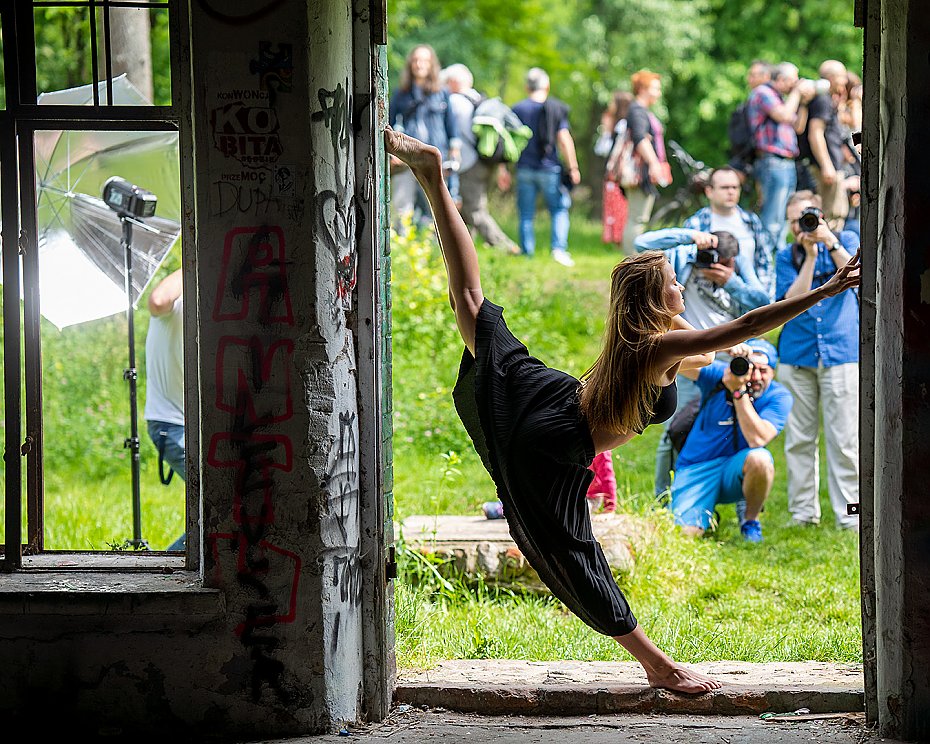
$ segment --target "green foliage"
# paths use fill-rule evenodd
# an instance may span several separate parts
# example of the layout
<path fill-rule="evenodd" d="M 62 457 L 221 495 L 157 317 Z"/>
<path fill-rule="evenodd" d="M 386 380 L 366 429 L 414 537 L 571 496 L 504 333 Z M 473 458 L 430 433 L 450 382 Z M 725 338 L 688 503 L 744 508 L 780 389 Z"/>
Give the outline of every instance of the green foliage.
<path fill-rule="evenodd" d="M 530 66 L 541 65 L 551 74 L 553 94 L 570 103 L 572 130 L 591 183 L 600 182 L 591 148 L 599 117 L 613 90 L 629 87 L 630 74 L 645 67 L 663 75 L 664 98 L 655 109 L 666 124 L 667 136 L 680 142 L 693 156 L 715 165 L 726 161 L 726 125 L 731 111 L 746 95 L 745 74 L 752 59 L 795 62 L 804 76 L 816 76 L 819 63 L 828 58 L 842 59 L 852 71 L 862 72 L 862 31 L 853 27 L 850 0 L 790 0 L 782 3 L 748 0 L 736 3 L 719 0 L 585 0 L 575 3 L 544 3 L 538 0 L 504 3 L 464 0 L 388 0 L 390 82 L 395 87 L 406 53 L 417 43 L 431 43 L 444 66 L 458 61 L 467 64 L 475 75 L 477 88 L 512 103 L 523 97 L 523 77 Z"/>
<path fill-rule="evenodd" d="M 46 548 L 103 550 L 132 536 L 130 454 L 123 444 L 130 433 L 129 387 L 122 374 L 128 363 L 128 327 L 124 314 L 69 327 L 60 331 L 45 320 L 41 320 L 43 441 Z M 141 482 L 143 537 L 155 548 L 163 549 L 184 531 L 184 484 L 176 477 L 167 489 L 158 480 L 157 453 L 148 436 L 142 416 L 145 402 L 145 337 L 150 314 L 142 301 L 135 314 L 139 432 L 141 448 Z M 180 248 L 173 249 L 152 281 L 151 287 L 180 265 Z M 5 464 L 0 460 L 0 477 L 5 477 Z"/>
<path fill-rule="evenodd" d="M 90 84 L 94 79 L 91 51 L 90 15 L 86 7 L 40 7 L 35 9 L 35 27 L 36 79 L 38 92 L 46 92 Z M 152 101 L 159 106 L 171 103 L 170 66 L 170 49 L 168 37 L 168 12 L 164 9 L 150 9 L 149 13 L 151 28 L 150 37 L 154 96 Z M 102 12 L 98 10 L 95 19 L 98 44 L 98 80 L 105 79 Z"/>

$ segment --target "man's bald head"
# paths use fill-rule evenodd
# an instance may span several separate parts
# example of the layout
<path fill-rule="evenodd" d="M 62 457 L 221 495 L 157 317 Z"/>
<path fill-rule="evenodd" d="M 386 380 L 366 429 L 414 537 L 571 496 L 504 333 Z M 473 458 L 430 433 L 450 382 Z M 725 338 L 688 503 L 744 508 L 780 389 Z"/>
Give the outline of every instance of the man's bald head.
<path fill-rule="evenodd" d="M 845 75 L 847 72 L 845 65 L 841 62 L 837 60 L 826 60 L 819 66 L 819 74 L 821 78 L 830 79 L 838 75 Z"/>

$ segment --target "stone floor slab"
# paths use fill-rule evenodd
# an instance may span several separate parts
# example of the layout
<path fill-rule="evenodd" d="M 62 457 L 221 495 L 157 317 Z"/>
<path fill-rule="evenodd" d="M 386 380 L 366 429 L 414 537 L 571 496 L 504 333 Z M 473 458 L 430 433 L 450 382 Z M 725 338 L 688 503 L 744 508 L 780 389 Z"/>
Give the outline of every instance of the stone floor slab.
<path fill-rule="evenodd" d="M 460 660 L 443 662 L 428 671 L 402 670 L 398 673 L 395 702 L 491 715 L 568 715 L 625 712 L 649 713 L 653 712 L 734 715 L 788 712 L 806 708 L 814 714 L 863 710 L 864 698 L 861 665 L 814 662 L 794 662 L 759 664 L 743 662 L 709 662 L 690 666 L 720 679 L 725 684 L 721 690 L 694 697 L 649 688 L 641 667 L 633 662 L 581 662 L 571 661 L 537 662 L 505 660 Z"/>

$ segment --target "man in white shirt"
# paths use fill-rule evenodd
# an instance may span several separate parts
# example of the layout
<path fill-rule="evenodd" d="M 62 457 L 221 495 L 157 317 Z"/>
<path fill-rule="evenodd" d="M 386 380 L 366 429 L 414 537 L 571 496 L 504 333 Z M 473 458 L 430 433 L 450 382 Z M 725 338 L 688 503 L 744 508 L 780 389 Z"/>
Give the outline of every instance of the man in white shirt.
<path fill-rule="evenodd" d="M 151 292 L 148 302 L 151 318 L 146 340 L 146 399 L 144 411 L 148 432 L 159 453 L 159 472 L 163 483 L 167 484 L 171 478 L 171 470 L 186 481 L 184 425 L 184 382 L 183 367 L 182 276 L 179 268 L 163 279 Z M 169 546 L 168 550 L 184 550 L 186 546 L 186 533 Z M 165 463 L 170 467 L 168 474 L 163 473 Z"/>

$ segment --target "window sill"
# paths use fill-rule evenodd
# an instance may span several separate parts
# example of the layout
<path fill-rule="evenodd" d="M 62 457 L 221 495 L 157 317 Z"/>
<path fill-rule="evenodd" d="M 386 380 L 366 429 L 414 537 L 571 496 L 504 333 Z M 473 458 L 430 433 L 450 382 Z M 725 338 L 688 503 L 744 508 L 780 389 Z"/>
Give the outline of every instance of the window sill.
<path fill-rule="evenodd" d="M 198 572 L 185 570 L 185 558 L 179 555 L 136 553 L 128 554 L 46 553 L 41 555 L 24 557 L 22 569 L 9 573 L 0 573 L 0 615 L 47 615 L 127 617 L 154 616 L 188 617 L 196 623 L 222 618 L 225 613 L 225 596 L 217 589 L 205 588 Z"/>

